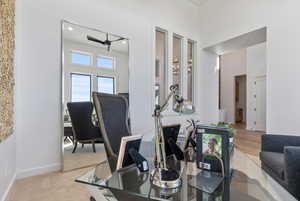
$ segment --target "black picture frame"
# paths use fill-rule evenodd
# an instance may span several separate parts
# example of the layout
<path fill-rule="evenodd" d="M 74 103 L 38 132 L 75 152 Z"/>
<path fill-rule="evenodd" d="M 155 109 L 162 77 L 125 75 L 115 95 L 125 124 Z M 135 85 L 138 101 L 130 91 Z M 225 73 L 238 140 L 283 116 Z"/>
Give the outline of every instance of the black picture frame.
<path fill-rule="evenodd" d="M 221 150 L 222 150 L 221 158 L 223 162 L 224 168 L 224 177 L 230 177 L 230 152 L 231 146 L 230 148 L 229 137 L 229 130 L 225 128 L 216 127 L 210 126 L 198 126 L 197 129 L 196 137 L 197 145 L 197 150 L 196 155 L 197 167 L 200 169 L 209 170 L 203 167 L 203 163 L 209 163 L 210 167 L 210 171 L 218 172 L 222 173 L 222 168 L 221 164 L 218 159 L 214 159 L 206 160 L 203 154 L 203 135 L 206 134 L 220 135 L 222 140 Z"/>

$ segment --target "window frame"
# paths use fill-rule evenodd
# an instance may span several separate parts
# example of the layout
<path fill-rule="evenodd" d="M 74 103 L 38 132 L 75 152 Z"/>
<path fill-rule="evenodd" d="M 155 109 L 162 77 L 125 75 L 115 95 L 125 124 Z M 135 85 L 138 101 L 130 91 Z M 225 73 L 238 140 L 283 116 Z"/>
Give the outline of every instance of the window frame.
<path fill-rule="evenodd" d="M 103 70 L 112 71 L 116 71 L 116 63 L 115 59 L 116 61 L 115 57 L 105 56 L 101 55 L 97 55 L 95 59 L 95 67 L 97 68 L 101 68 Z M 98 58 L 111 59 L 113 63 L 113 65 L 111 69 L 109 68 L 104 67 L 102 66 L 98 66 L 97 58 L 98 60 Z"/>
<path fill-rule="evenodd" d="M 88 66 L 92 67 L 94 65 L 93 62 L 93 54 L 89 52 L 86 52 L 78 50 L 71 49 L 70 52 L 70 64 L 75 65 L 84 66 Z M 72 60 L 72 54 L 79 54 L 85 56 L 89 56 L 90 58 L 89 64 L 83 64 L 73 63 Z"/>
<path fill-rule="evenodd" d="M 73 94 L 72 92 L 73 90 L 73 84 L 72 75 L 88 76 L 90 79 L 90 90 L 89 88 L 90 92 L 89 101 L 87 102 L 91 102 L 92 100 L 92 96 L 91 98 L 92 92 L 92 75 L 88 74 L 80 73 L 71 72 L 70 75 L 71 76 L 70 79 L 71 77 L 70 81 L 71 85 L 70 83 L 70 102 L 73 102 L 72 98 Z M 84 102 L 83 100 L 82 102 Z"/>
<path fill-rule="evenodd" d="M 101 93 L 103 93 L 99 91 L 99 85 L 98 78 L 112 78 L 113 80 L 113 94 L 117 94 L 116 85 L 116 77 L 114 76 L 106 76 L 98 75 L 96 76 L 97 88 L 97 92 Z"/>

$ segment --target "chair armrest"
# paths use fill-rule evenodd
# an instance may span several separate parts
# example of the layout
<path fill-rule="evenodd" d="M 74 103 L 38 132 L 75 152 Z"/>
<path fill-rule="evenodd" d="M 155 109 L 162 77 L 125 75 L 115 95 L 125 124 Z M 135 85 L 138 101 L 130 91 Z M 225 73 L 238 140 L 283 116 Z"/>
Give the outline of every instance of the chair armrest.
<path fill-rule="evenodd" d="M 285 181 L 287 182 L 289 191 L 298 199 L 300 199 L 300 152 L 300 147 L 299 147 L 288 146 L 284 148 L 284 155 L 285 165 L 284 169 L 285 173 Z"/>
<path fill-rule="evenodd" d="M 262 136 L 262 144 L 261 142 L 262 147 L 262 151 L 274 152 L 283 153 L 285 145 L 286 146 L 300 146 L 300 136 L 296 136 L 280 135 L 276 135 L 266 134 Z"/>

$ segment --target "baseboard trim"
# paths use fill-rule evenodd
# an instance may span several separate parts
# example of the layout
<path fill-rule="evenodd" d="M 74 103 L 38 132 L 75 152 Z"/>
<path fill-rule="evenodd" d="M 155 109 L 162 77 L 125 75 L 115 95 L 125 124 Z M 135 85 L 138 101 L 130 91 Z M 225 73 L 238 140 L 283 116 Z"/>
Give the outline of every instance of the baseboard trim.
<path fill-rule="evenodd" d="M 1 201 L 9 201 L 9 196 L 10 194 L 16 179 L 16 172 L 11 179 L 11 180 L 8 186 L 7 187 L 7 188 L 1 199 Z"/>
<path fill-rule="evenodd" d="M 40 167 L 33 168 L 19 171 L 17 173 L 17 179 L 20 179 L 32 176 L 35 176 L 49 173 L 62 170 L 61 169 L 61 165 L 59 163 L 53 164 L 52 164 Z"/>

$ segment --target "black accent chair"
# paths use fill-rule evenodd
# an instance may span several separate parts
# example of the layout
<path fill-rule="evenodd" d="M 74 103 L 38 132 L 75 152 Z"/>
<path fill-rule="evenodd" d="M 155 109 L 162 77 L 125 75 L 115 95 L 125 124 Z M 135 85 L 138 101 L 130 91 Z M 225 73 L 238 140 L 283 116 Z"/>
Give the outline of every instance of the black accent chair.
<path fill-rule="evenodd" d="M 93 92 L 93 99 L 95 106 L 96 111 L 99 122 L 99 127 L 100 127 L 104 142 L 107 158 L 111 171 L 111 172 L 115 172 L 116 168 L 121 141 L 122 137 L 131 135 L 130 126 L 129 128 L 128 121 L 129 116 L 128 113 L 128 103 L 126 99 L 122 96 L 101 93 Z"/>
<path fill-rule="evenodd" d="M 99 127 L 95 126 L 92 122 L 93 103 L 91 102 L 68 102 L 67 106 L 71 120 L 74 137 L 74 145 L 73 152 L 71 153 L 75 153 L 77 146 L 78 143 L 82 143 L 82 147 L 85 144 L 92 144 L 93 146 L 93 151 L 96 152 L 95 143 L 103 143 L 103 139 Z"/>
<path fill-rule="evenodd" d="M 262 150 L 260 153 L 260 157 L 262 168 L 273 178 L 278 182 L 285 188 L 296 198 L 300 201 L 300 136 L 275 135 L 266 134 L 262 136 Z"/>

